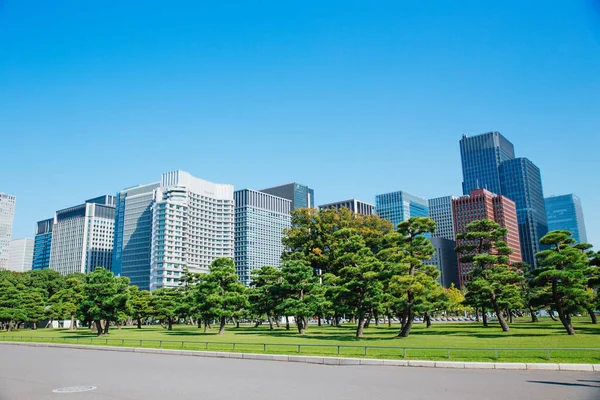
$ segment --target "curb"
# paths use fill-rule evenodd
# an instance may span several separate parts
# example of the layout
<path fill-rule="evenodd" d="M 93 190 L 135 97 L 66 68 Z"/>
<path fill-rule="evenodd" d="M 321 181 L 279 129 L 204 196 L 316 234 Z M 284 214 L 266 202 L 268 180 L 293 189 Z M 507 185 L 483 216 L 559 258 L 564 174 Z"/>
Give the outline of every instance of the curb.
<path fill-rule="evenodd" d="M 12 345 L 32 347 L 45 347 L 79 349 L 101 351 L 129 352 L 151 354 L 175 355 L 201 357 L 255 360 L 268 361 L 292 362 L 336 366 L 354 366 L 358 365 L 373 366 L 416 367 L 455 369 L 476 369 L 558 371 L 585 372 L 600 372 L 600 364 L 528 363 L 469 362 L 410 360 L 369 359 L 357 358 L 329 357 L 268 354 L 219 352 L 186 350 L 177 350 L 129 347 L 83 345 L 71 344 L 61 344 L 26 342 L 6 342 L 0 341 L 0 345 Z"/>

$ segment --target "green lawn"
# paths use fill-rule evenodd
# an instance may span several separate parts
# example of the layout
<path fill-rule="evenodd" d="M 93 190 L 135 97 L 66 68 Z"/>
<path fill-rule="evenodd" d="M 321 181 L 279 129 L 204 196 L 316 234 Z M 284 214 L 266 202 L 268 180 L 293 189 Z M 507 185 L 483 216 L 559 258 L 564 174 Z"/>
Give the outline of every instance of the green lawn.
<path fill-rule="evenodd" d="M 396 338 L 399 327 L 396 323 L 391 329 L 386 326 L 368 328 L 363 339 L 355 339 L 355 327 L 351 325 L 337 327 L 309 325 L 306 335 L 298 335 L 293 326 L 287 332 L 283 327 L 271 331 L 264 325 L 256 329 L 249 325 L 242 325 L 239 329 L 229 324 L 224 336 L 217 336 L 215 330 L 205 334 L 198 328 L 187 325 L 174 325 L 173 332 L 162 329 L 159 325 L 145 326 L 140 330 L 134 327 L 112 328 L 109 335 L 96 339 L 89 329 L 74 331 L 59 329 L 20 330 L 11 332 L 0 332 L 0 340 L 33 341 L 103 345 L 132 346 L 139 347 L 142 339 L 142 347 L 158 347 L 174 349 L 183 349 L 196 350 L 206 350 L 207 342 L 209 351 L 264 352 L 267 343 L 266 352 L 273 354 L 297 354 L 299 344 L 301 354 L 310 355 L 337 356 L 339 347 L 340 356 L 355 357 L 365 357 L 365 346 L 392 346 L 397 348 L 368 347 L 366 357 L 403 359 L 406 347 L 406 359 L 447 360 L 449 347 L 451 360 L 472 361 L 494 361 L 497 353 L 492 350 L 463 350 L 459 348 L 517 348 L 521 350 L 497 350 L 498 361 L 600 363 L 600 351 L 574 350 L 554 350 L 550 352 L 550 360 L 546 359 L 546 350 L 522 350 L 536 348 L 600 348 L 600 325 L 591 325 L 588 318 L 582 317 L 573 321 L 578 335 L 568 337 L 560 323 L 545 319 L 538 323 L 533 324 L 524 319 L 516 321 L 511 327 L 511 332 L 503 333 L 497 324 L 493 322 L 487 329 L 476 323 L 435 323 L 429 330 L 422 324 L 416 324 L 408 338 Z M 430 349 L 418 349 L 426 346 Z M 236 342 L 235 349 L 232 342 Z"/>

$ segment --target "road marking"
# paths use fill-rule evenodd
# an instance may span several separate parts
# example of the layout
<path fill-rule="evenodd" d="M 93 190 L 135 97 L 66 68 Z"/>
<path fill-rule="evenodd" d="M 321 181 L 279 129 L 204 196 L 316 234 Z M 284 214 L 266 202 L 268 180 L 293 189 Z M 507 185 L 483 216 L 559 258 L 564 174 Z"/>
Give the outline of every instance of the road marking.
<path fill-rule="evenodd" d="M 73 393 L 90 391 L 95 389 L 98 387 L 92 386 L 74 386 L 70 387 L 58 388 L 51 391 L 54 393 Z"/>

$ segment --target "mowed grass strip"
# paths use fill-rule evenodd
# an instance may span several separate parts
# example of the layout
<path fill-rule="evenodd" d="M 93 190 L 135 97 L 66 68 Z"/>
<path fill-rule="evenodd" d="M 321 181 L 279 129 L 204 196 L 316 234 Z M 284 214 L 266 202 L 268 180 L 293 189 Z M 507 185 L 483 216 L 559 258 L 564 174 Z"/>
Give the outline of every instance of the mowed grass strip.
<path fill-rule="evenodd" d="M 158 325 L 144 326 L 141 330 L 135 327 L 111 328 L 110 334 L 98 338 L 87 328 L 71 331 L 63 329 L 22 329 L 11 332 L 0 332 L 0 340 L 26 341 L 155 348 L 277 354 L 295 354 L 324 356 L 339 356 L 393 359 L 454 360 L 459 361 L 545 362 L 600 363 L 600 350 L 550 350 L 549 355 L 546 349 L 559 348 L 600 348 L 600 326 L 591 324 L 588 318 L 579 317 L 574 320 L 577 336 L 567 335 L 559 322 L 543 319 L 538 323 L 532 323 L 525 319 L 518 319 L 511 326 L 511 332 L 502 332 L 497 323 L 492 322 L 487 329 L 477 323 L 460 323 L 438 322 L 427 328 L 422 324 L 416 324 L 408 338 L 397 338 L 399 326 L 373 325 L 365 331 L 365 338 L 355 339 L 355 326 L 348 324 L 341 327 L 321 326 L 310 324 L 305 335 L 299 335 L 293 325 L 288 332 L 284 327 L 271 330 L 265 325 L 255 328 L 251 325 L 243 324 L 238 328 L 229 324 L 224 335 L 218 336 L 214 328 L 206 333 L 194 326 L 182 324 L 174 325 L 172 331 L 165 330 Z M 520 350 L 502 350 L 506 348 L 515 348 Z"/>

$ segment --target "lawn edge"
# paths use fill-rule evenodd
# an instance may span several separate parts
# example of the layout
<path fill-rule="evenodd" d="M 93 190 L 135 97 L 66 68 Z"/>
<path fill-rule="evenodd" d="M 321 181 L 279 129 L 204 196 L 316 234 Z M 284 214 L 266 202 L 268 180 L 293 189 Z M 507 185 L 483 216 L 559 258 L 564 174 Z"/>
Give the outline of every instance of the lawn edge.
<path fill-rule="evenodd" d="M 579 372 L 600 372 L 600 364 L 562 363 L 525 363 L 503 362 L 474 362 L 452 361 L 410 360 L 398 360 L 363 358 L 354 358 L 319 356 L 301 356 L 281 354 L 271 354 L 203 351 L 144 348 L 98 345 L 65 344 L 30 342 L 6 341 L 0 340 L 0 345 L 13 345 L 31 347 L 65 348 L 101 351 L 132 352 L 138 353 L 203 357 L 216 358 L 244 359 L 251 360 L 294 362 L 325 365 L 342 366 L 361 365 L 374 366 L 420 367 L 431 368 L 464 369 L 526 370 L 564 371 Z"/>

